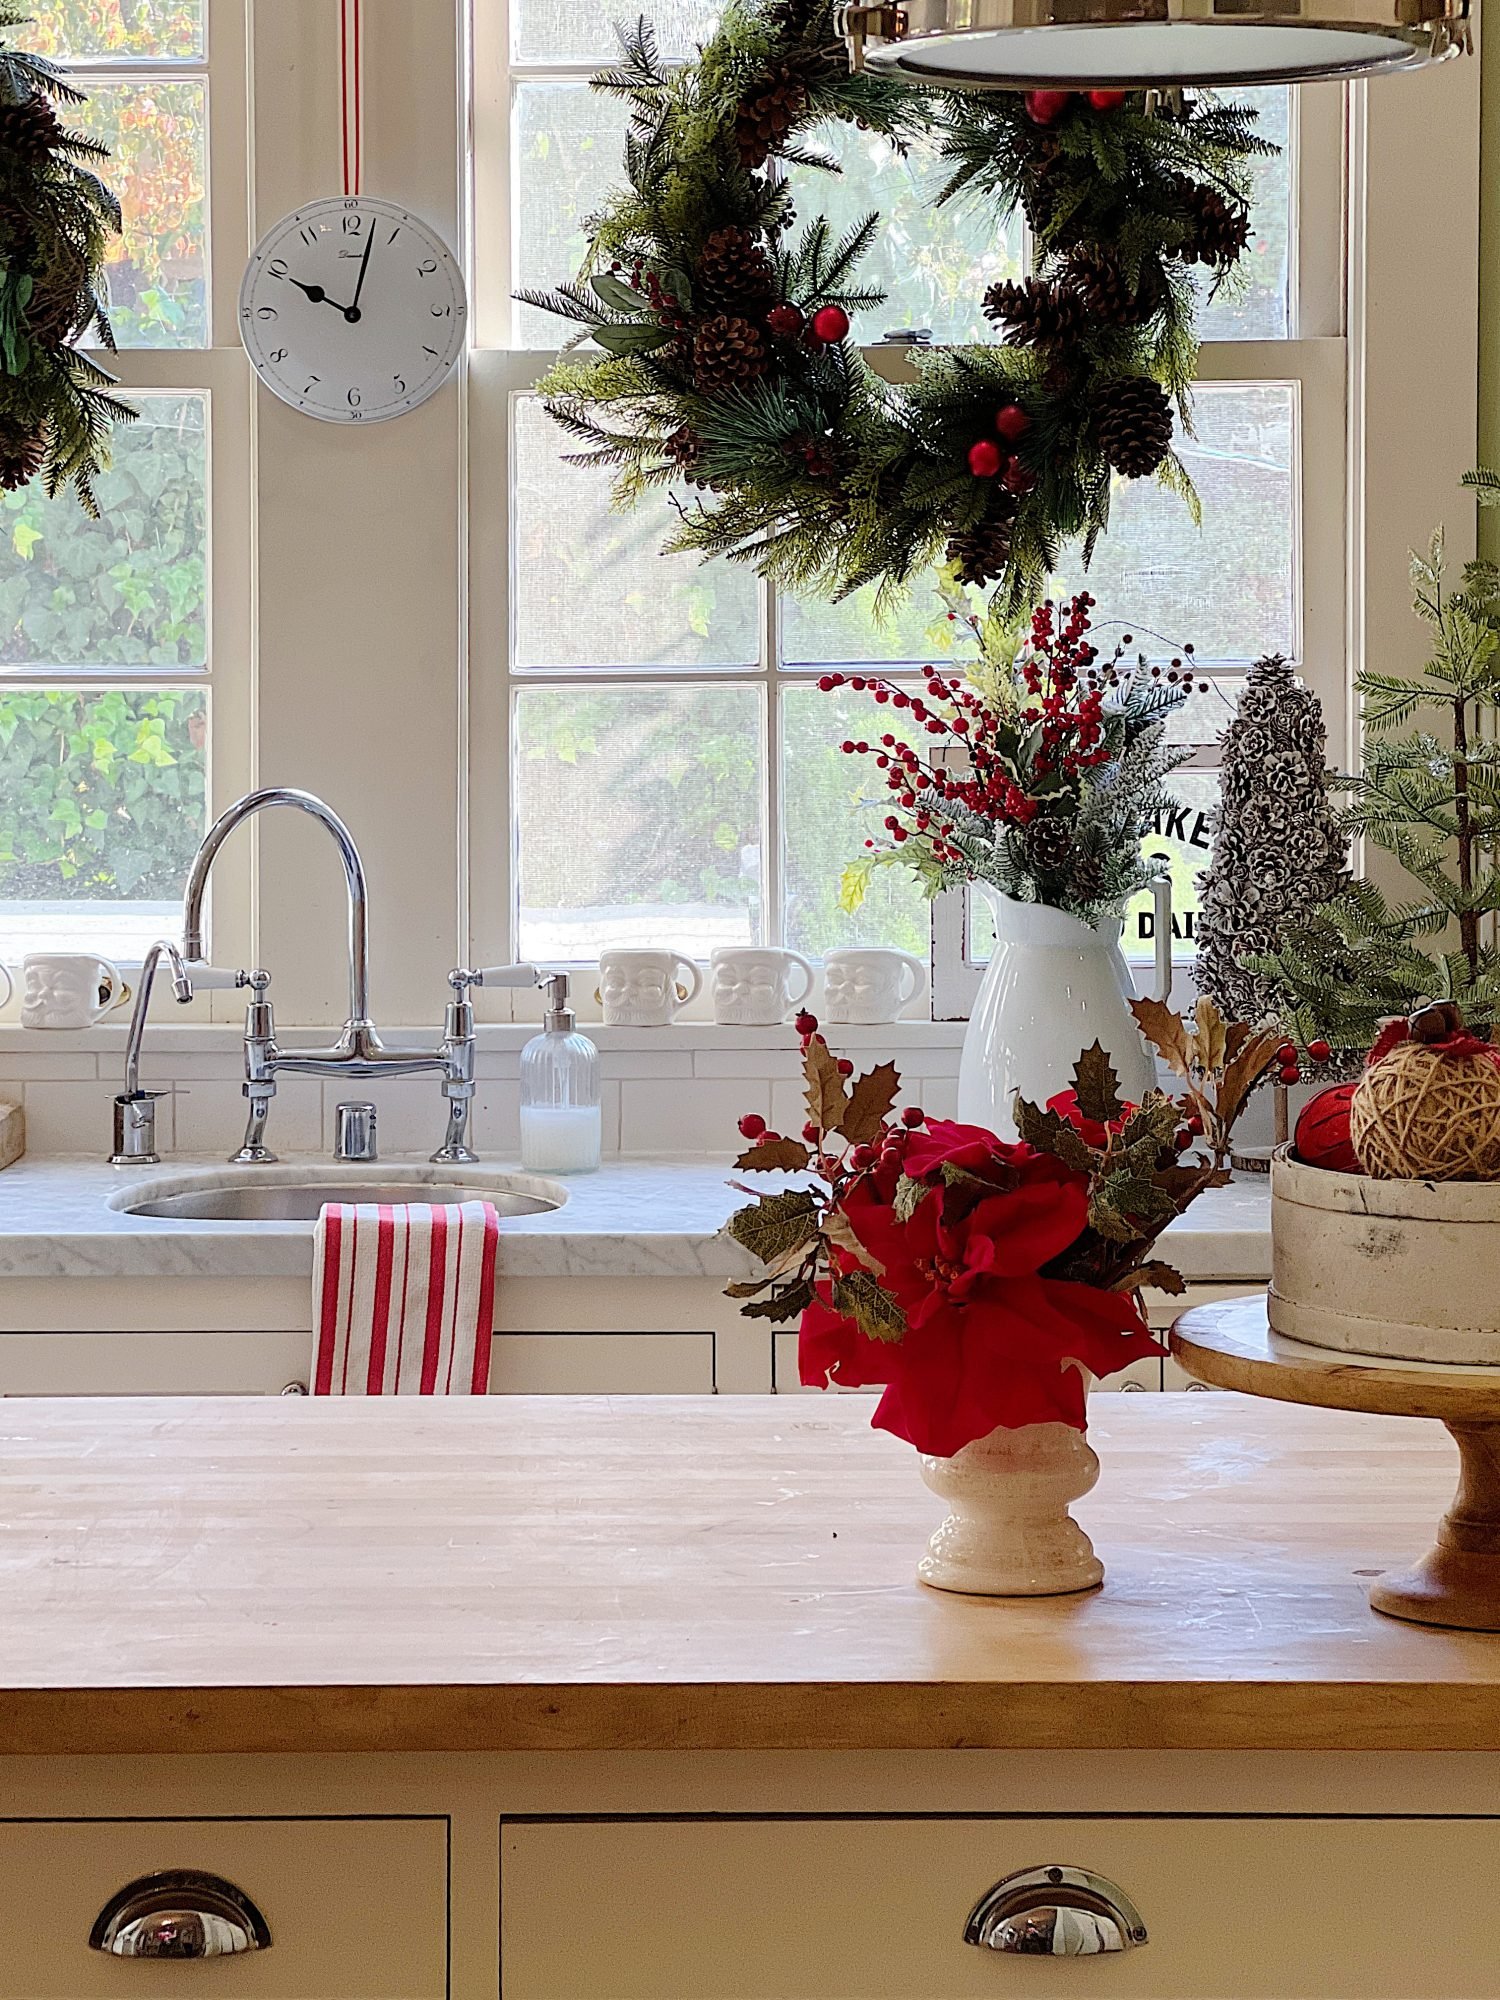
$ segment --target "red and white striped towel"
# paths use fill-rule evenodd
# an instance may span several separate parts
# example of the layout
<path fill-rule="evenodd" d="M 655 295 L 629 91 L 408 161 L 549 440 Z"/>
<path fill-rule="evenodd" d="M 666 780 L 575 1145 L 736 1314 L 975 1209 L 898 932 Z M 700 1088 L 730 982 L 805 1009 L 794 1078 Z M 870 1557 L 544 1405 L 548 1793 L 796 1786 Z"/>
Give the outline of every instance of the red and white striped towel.
<path fill-rule="evenodd" d="M 314 1237 L 312 1393 L 319 1395 L 398 1394 L 486 1394 L 490 1364 L 498 1217 L 493 1204 L 475 1201 L 456 1205 L 325 1204 Z"/>

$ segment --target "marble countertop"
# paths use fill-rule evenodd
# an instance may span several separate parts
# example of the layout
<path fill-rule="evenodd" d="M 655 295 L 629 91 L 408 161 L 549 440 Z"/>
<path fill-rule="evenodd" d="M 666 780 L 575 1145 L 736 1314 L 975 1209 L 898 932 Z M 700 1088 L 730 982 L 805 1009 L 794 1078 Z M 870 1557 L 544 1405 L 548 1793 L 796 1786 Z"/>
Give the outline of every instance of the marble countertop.
<path fill-rule="evenodd" d="M 29 1155 L 0 1174 L 0 1278 L 129 1277 L 273 1278 L 311 1276 L 312 1223 L 280 1221 L 233 1222 L 152 1218 L 127 1213 L 121 1204 L 149 1181 L 159 1193 L 194 1185 L 234 1185 L 238 1172 L 219 1159 L 178 1158 L 159 1168 L 117 1171 L 92 1156 Z M 612 1158 L 597 1173 L 568 1181 L 568 1202 L 558 1211 L 503 1219 L 500 1251 L 502 1278 L 731 1278 L 751 1268 L 744 1252 L 721 1233 L 724 1221 L 742 1199 L 728 1184 L 728 1158 Z M 1204 1195 L 1164 1236 L 1160 1251 L 1192 1281 L 1260 1281 L 1270 1276 L 1269 1183 L 1257 1175 Z M 292 1159 L 283 1161 L 285 1178 L 370 1179 L 370 1168 L 336 1168 L 324 1158 Z M 519 1171 L 513 1163 L 489 1162 L 463 1172 L 466 1185 L 500 1182 Z M 381 1163 L 419 1186 L 439 1177 L 424 1161 L 391 1159 Z"/>

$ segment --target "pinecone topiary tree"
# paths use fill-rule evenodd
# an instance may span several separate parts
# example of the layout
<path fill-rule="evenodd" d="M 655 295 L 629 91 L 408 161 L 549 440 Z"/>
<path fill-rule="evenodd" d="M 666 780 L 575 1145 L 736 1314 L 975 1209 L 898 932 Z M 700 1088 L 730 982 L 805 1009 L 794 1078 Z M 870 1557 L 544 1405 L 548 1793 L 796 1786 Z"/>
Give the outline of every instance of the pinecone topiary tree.
<path fill-rule="evenodd" d="M 1212 861 L 1201 877 L 1197 984 L 1229 1018 L 1257 1024 L 1281 1012 L 1284 997 L 1274 978 L 1245 964 L 1278 949 L 1287 920 L 1337 896 L 1348 885 L 1348 841 L 1325 787 L 1326 729 L 1320 704 L 1280 654 L 1258 660 L 1249 672 L 1235 718 L 1221 739 L 1220 802 L 1214 816 Z"/>

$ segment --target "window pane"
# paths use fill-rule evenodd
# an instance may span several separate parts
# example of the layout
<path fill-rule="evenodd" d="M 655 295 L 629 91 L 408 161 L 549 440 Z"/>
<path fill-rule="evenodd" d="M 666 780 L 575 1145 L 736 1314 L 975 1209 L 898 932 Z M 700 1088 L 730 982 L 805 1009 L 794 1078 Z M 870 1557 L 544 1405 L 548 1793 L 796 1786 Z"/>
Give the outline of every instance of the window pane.
<path fill-rule="evenodd" d="M 719 560 L 704 564 L 694 555 L 661 556 L 674 519 L 664 495 L 624 513 L 610 508 L 608 472 L 567 464 L 565 437 L 533 398 L 513 400 L 512 574 L 514 581 L 514 662 L 518 670 L 648 666 L 699 668 L 753 665 L 758 657 L 758 590 L 751 571 Z"/>
<path fill-rule="evenodd" d="M 30 0 L 25 9 L 29 20 L 15 31 L 17 45 L 64 61 L 142 58 L 168 59 L 200 56 L 203 50 L 205 0 Z"/>
<path fill-rule="evenodd" d="M 903 160 L 881 136 L 832 122 L 810 135 L 811 146 L 837 160 L 843 171 L 839 176 L 804 168 L 792 171 L 798 212 L 804 222 L 821 213 L 840 234 L 875 210 L 881 217 L 878 237 L 857 271 L 862 282 L 885 290 L 886 303 L 855 316 L 854 336 L 870 345 L 896 328 L 930 328 L 938 342 L 993 340 L 995 333 L 980 311 L 982 296 L 993 282 L 1022 275 L 1022 226 L 1018 213 L 1001 222 L 988 204 L 958 201 L 938 209 L 933 198 L 947 176 L 930 147 L 918 143 Z"/>
<path fill-rule="evenodd" d="M 618 8 L 607 0 L 512 0 L 511 13 L 514 60 L 527 63 L 611 61 L 617 49 L 616 22 L 635 19 L 635 10 Z M 686 56 L 712 31 L 721 10 L 719 0 L 655 0 L 646 11 L 663 55 Z"/>
<path fill-rule="evenodd" d="M 516 84 L 513 101 L 514 184 L 512 206 L 514 287 L 544 290 L 577 274 L 587 249 L 583 221 L 601 207 L 610 191 L 624 182 L 623 145 L 628 109 L 621 101 L 591 90 L 585 80 L 537 81 Z M 526 306 L 516 307 L 516 343 L 554 349 L 575 331 L 570 323 Z"/>
<path fill-rule="evenodd" d="M 0 496 L 0 673 L 203 667 L 206 663 L 207 457 L 205 396 L 130 393 L 139 421 L 115 428 L 113 468 L 98 481 L 101 518 L 90 521 L 69 493 L 48 502 L 36 485 Z"/>
<path fill-rule="evenodd" d="M 1157 827 L 1144 843 L 1146 852 L 1166 858 L 1172 886 L 1174 957 L 1194 957 L 1197 950 L 1196 925 L 1200 899 L 1199 878 L 1211 859 L 1210 819 L 1219 802 L 1218 770 L 1183 769 L 1173 774 L 1167 783 L 1175 806 L 1158 817 Z M 1154 907 L 1151 895 L 1143 894 L 1128 907 L 1123 942 L 1127 959 L 1146 962 L 1154 958 Z"/>
<path fill-rule="evenodd" d="M 676 947 L 690 956 L 704 957 L 715 945 L 759 942 L 761 934 L 762 701 L 756 687 L 724 686 L 527 689 L 518 694 L 514 727 L 521 955 L 540 961 L 590 962 L 604 946 Z"/>
<path fill-rule="evenodd" d="M 780 600 L 782 661 L 786 666 L 923 663 L 942 654 L 947 623 L 945 610 L 933 584 L 919 582 L 880 619 L 875 617 L 875 586 L 868 586 L 842 602 L 784 597 Z"/>
<path fill-rule="evenodd" d="M 1109 531 L 1100 540 L 1089 572 L 1070 550 L 1057 579 L 1063 593 L 1086 585 L 1098 600 L 1097 624 L 1160 634 L 1171 648 L 1192 642 L 1201 663 L 1248 661 L 1275 650 L 1296 658 L 1300 644 L 1295 583 L 1298 536 L 1297 395 L 1295 384 L 1227 385 L 1201 385 L 1194 396 L 1196 438 L 1178 438 L 1178 451 L 1202 501 L 1203 525 L 1195 530 L 1183 502 L 1152 481 L 1117 482 Z"/>
<path fill-rule="evenodd" d="M 205 86 L 199 81 L 89 83 L 89 101 L 76 112 L 79 128 L 110 147 L 115 157 L 103 173 L 120 196 L 124 213 L 124 236 L 114 240 L 108 266 L 110 316 L 117 344 L 123 348 L 178 348 L 207 346 Z"/>
<path fill-rule="evenodd" d="M 201 691 L 0 691 L 0 955 L 13 964 L 27 950 L 96 950 L 108 956 L 135 956 L 158 935 L 179 935 L 181 895 L 191 860 L 205 829 L 206 695 Z"/>
<path fill-rule="evenodd" d="M 1291 90 L 1284 85 L 1234 93 L 1234 99 L 1259 109 L 1258 132 L 1282 149 L 1272 158 L 1253 162 L 1252 241 L 1238 267 L 1240 277 L 1204 307 L 1199 321 L 1201 338 L 1212 340 L 1284 338 L 1289 333 L 1289 275 L 1293 228 L 1294 171 L 1290 131 Z M 1207 291 L 1199 278 L 1200 295 Z"/>
<path fill-rule="evenodd" d="M 842 754 L 838 746 L 846 739 L 873 738 L 890 727 L 888 711 L 846 688 L 829 694 L 805 685 L 786 688 L 782 696 L 784 863 L 787 944 L 814 957 L 842 945 L 887 945 L 927 958 L 930 945 L 930 906 L 912 878 L 898 867 L 876 871 L 860 909 L 852 913 L 840 908 L 840 881 L 848 864 L 863 855 L 865 838 L 882 838 L 886 789 L 871 760 Z"/>

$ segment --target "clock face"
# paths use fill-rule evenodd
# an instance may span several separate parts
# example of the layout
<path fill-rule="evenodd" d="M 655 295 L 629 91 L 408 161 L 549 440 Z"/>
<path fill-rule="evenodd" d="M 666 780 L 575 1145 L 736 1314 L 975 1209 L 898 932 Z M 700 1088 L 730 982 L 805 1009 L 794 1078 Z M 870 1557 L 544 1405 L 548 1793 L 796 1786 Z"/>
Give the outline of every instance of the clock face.
<path fill-rule="evenodd" d="M 429 398 L 446 379 L 465 343 L 466 305 L 462 274 L 451 252 L 429 225 L 391 202 L 361 196 L 314 201 L 280 220 L 259 243 L 247 266 L 240 290 L 240 325 L 244 346 L 262 382 L 291 406 L 326 422 L 372 422 L 400 415 Z"/>

